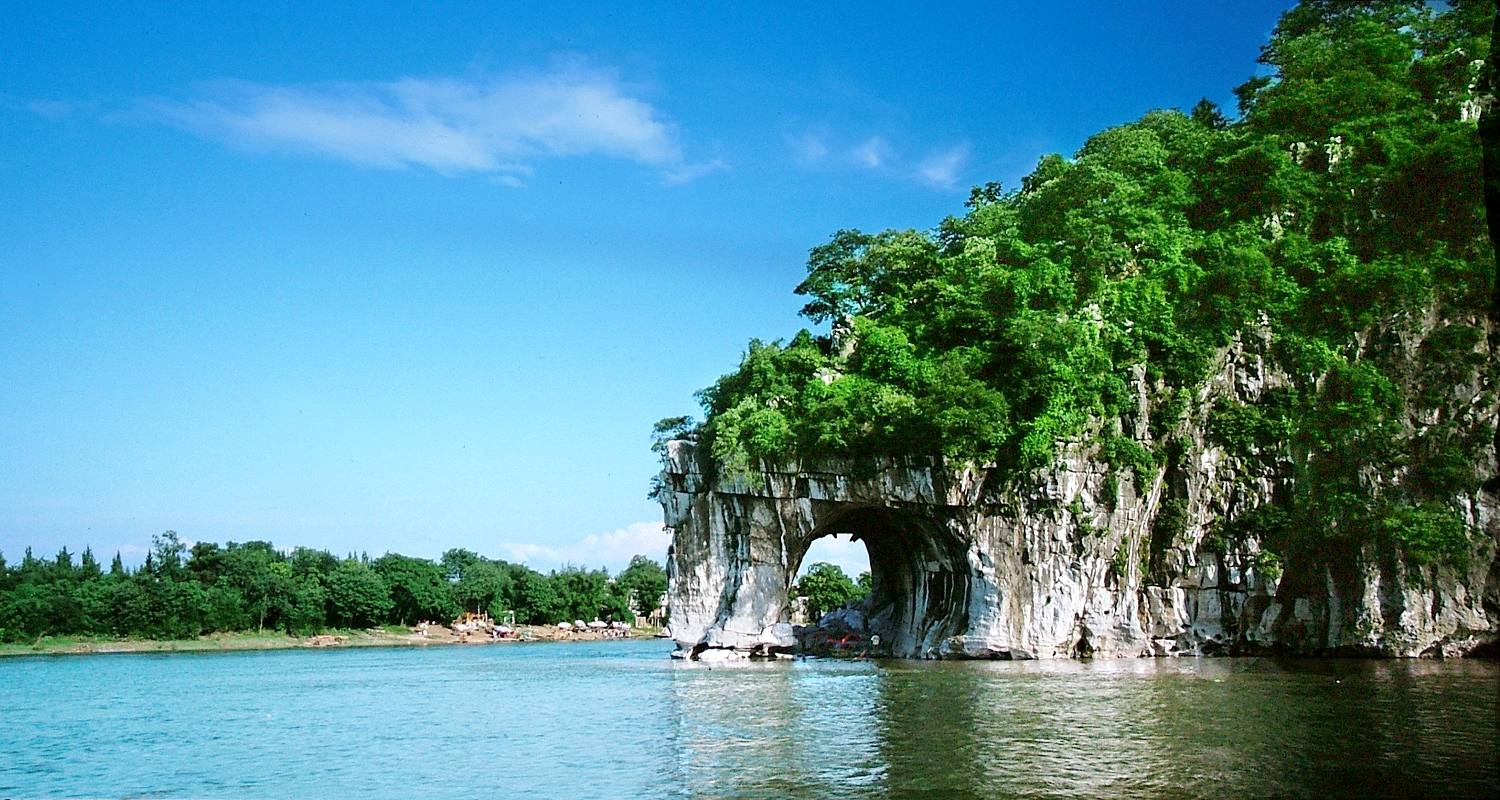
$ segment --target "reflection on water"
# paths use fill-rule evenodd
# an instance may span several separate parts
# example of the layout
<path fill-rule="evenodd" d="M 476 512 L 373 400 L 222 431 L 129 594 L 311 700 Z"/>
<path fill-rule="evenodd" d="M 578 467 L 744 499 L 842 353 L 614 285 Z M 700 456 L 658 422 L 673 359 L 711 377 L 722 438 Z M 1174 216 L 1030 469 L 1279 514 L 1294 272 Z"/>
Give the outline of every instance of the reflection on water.
<path fill-rule="evenodd" d="M 867 797 L 881 787 L 885 768 L 879 746 L 879 717 L 876 713 L 881 673 L 870 662 L 737 663 L 727 666 L 679 665 L 672 676 L 670 724 L 675 728 L 677 759 L 675 781 L 686 796 L 769 797 Z"/>
<path fill-rule="evenodd" d="M 670 701 L 679 763 L 675 779 L 688 796 L 755 797 L 1251 797 L 1490 796 L 1498 789 L 1496 707 L 1500 664 L 1480 662 L 1205 659 L 1070 662 L 807 662 L 716 667 L 685 665 L 674 674 Z"/>
<path fill-rule="evenodd" d="M 0 662 L 0 797 L 71 796 L 272 797 L 845 798 L 1482 796 L 1500 794 L 1496 711 L 1500 663 L 1469 661 L 1342 661 L 1243 659 L 1009 662 L 892 662 L 808 661 L 714 665 L 668 661 L 662 642 L 401 650 L 7 659 Z"/>

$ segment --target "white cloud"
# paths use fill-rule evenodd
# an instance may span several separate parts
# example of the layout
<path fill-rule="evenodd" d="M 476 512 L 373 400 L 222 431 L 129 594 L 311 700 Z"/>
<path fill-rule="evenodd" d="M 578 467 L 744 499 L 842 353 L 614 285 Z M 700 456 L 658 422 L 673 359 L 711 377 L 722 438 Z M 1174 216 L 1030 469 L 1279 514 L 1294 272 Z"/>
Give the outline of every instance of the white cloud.
<path fill-rule="evenodd" d="M 859 574 L 870 570 L 868 553 L 864 543 L 853 540 L 849 535 L 832 535 L 815 540 L 810 546 L 798 570 L 799 576 L 806 573 L 813 564 L 823 562 L 838 565 L 850 578 L 857 578 Z"/>
<path fill-rule="evenodd" d="M 922 182 L 938 188 L 949 188 L 955 185 L 958 179 L 958 172 L 967 159 L 968 154 L 967 147 L 952 147 L 946 151 L 930 155 L 919 164 L 917 172 L 918 179 Z"/>
<path fill-rule="evenodd" d="M 881 167 L 890 158 L 890 148 L 881 137 L 872 137 L 852 150 L 850 154 L 851 159 L 856 163 L 867 168 L 874 169 Z"/>
<path fill-rule="evenodd" d="M 524 563 L 536 569 L 551 569 L 570 564 L 592 568 L 603 567 L 613 572 L 623 569 L 634 555 L 645 555 L 660 563 L 664 561 L 670 537 L 660 522 L 638 522 L 605 534 L 591 534 L 576 543 L 559 547 L 525 543 L 506 542 L 501 545 L 508 560 Z"/>
<path fill-rule="evenodd" d="M 895 147 L 882 135 L 872 135 L 859 139 L 838 136 L 825 128 L 816 128 L 799 134 L 787 134 L 785 139 L 791 149 L 793 160 L 803 168 L 822 169 L 830 167 L 862 170 L 897 179 L 913 181 L 936 188 L 950 189 L 958 184 L 961 171 L 969 156 L 968 147 L 960 145 L 934 151 L 920 161 L 914 161 Z"/>
<path fill-rule="evenodd" d="M 719 159 L 714 159 L 708 162 L 693 164 L 686 164 L 680 167 L 667 169 L 664 174 L 664 181 L 671 186 L 689 182 L 705 175 L 716 172 L 729 170 L 729 164 Z"/>
<path fill-rule="evenodd" d="M 816 165 L 824 161 L 830 152 L 826 140 L 826 133 L 820 132 L 808 132 L 798 136 L 786 135 L 786 141 L 792 147 L 795 158 L 798 162 L 806 166 Z"/>
<path fill-rule="evenodd" d="M 599 155 L 658 167 L 671 182 L 721 169 L 720 161 L 700 166 L 685 163 L 674 125 L 650 104 L 625 93 L 611 73 L 570 64 L 551 72 L 490 79 L 408 78 L 390 82 L 345 82 L 300 86 L 276 86 L 240 81 L 225 81 L 201 86 L 198 97 L 185 101 L 155 101 L 147 107 L 152 114 L 195 133 L 250 150 L 307 153 L 377 168 L 426 167 L 445 174 L 476 172 L 502 176 L 500 181 L 513 184 L 532 171 L 527 162 L 541 158 Z"/>

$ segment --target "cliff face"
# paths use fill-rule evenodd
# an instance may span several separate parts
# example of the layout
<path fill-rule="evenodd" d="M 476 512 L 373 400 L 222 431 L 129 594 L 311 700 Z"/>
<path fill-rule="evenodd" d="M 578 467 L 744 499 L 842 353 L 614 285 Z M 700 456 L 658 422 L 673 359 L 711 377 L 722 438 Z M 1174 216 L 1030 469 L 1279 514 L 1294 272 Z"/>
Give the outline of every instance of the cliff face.
<path fill-rule="evenodd" d="M 1180 452 L 1150 475 L 1121 477 L 1091 446 L 1066 447 L 1051 469 L 1015 479 L 995 470 L 925 458 L 890 460 L 875 465 L 832 462 L 781 465 L 744 479 L 710 478 L 705 457 L 691 441 L 669 443 L 659 495 L 674 542 L 669 556 L 671 632 L 684 653 L 721 656 L 790 647 L 788 589 L 812 540 L 831 533 L 853 533 L 869 550 L 875 587 L 863 610 L 884 651 L 899 657 L 1029 658 L 1279 652 L 1458 656 L 1500 640 L 1500 510 L 1493 445 L 1475 467 L 1487 487 L 1456 496 L 1470 529 L 1469 558 L 1412 566 L 1393 549 L 1372 544 L 1330 556 L 1287 557 L 1283 565 L 1261 557 L 1262 543 L 1253 535 L 1224 536 L 1222 523 L 1270 501 L 1287 478 L 1273 466 L 1228 453 L 1208 436 L 1209 411 L 1218 401 L 1251 402 L 1283 380 L 1262 359 L 1267 340 L 1250 336 L 1223 351 L 1217 369 L 1171 434 Z M 1480 370 L 1470 388 L 1443 400 L 1445 408 L 1410 411 L 1413 430 L 1434 414 L 1469 414 L 1474 426 L 1493 428 L 1497 403 Z M 1138 378 L 1139 411 L 1121 422 L 1125 435 L 1151 446 L 1149 387 Z"/>

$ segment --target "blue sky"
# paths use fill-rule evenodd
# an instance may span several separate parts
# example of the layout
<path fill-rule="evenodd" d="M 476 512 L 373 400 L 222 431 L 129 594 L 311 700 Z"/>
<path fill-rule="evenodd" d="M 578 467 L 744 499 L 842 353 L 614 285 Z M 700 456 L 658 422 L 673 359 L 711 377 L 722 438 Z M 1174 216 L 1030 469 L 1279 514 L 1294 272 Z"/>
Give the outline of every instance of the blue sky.
<path fill-rule="evenodd" d="M 1090 134 L 1161 107 L 1189 107 L 1204 95 L 1233 109 L 1232 88 L 1247 77 L 1285 2 L 959 3 L 939 10 L 865 4 L 376 3 L 340 4 L 7 4 L 0 18 L 0 552 L 13 563 L 27 545 L 48 556 L 64 545 L 138 561 L 152 534 L 173 528 L 187 540 L 246 541 L 431 557 L 458 546 L 548 569 L 563 563 L 619 568 L 633 552 L 664 554 L 659 508 L 644 496 L 656 462 L 646 446 L 653 421 L 698 410 L 692 394 L 734 367 L 748 339 L 787 337 L 803 326 L 794 294 L 808 250 L 839 229 L 929 228 L 961 210 L 970 186 L 995 179 L 1014 187 L 1044 153 L 1075 151 Z"/>

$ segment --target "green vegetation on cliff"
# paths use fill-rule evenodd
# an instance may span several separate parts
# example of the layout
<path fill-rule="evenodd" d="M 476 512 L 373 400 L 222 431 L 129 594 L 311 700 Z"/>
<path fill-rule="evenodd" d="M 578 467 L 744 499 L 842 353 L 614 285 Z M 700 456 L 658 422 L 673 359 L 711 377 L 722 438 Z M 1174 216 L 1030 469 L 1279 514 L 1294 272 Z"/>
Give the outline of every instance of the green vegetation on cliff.
<path fill-rule="evenodd" d="M 1489 1 L 1455 0 L 1439 9 L 1422 2 L 1309 0 L 1284 15 L 1259 60 L 1268 69 L 1236 89 L 1240 114 L 1232 122 L 1206 99 L 1189 113 L 1165 109 L 1093 136 L 1072 158 L 1047 155 L 1016 191 L 991 184 L 973 190 L 966 212 L 928 231 L 840 232 L 811 252 L 806 280 L 796 288 L 813 323 L 832 323 L 829 336 L 803 330 L 787 341 L 751 342 L 739 368 L 700 393 L 707 420 L 695 428 L 664 419 L 658 433 L 696 436 L 721 470 L 751 476 L 760 465 L 798 458 L 931 455 L 990 464 L 1014 477 L 1051 464 L 1064 444 L 1096 445 L 1101 459 L 1139 483 L 1173 469 L 1184 448 L 1175 437 L 1190 414 L 1208 414 L 1210 438 L 1276 479 L 1275 501 L 1225 523 L 1224 536 L 1252 534 L 1279 553 L 1341 551 L 1375 539 L 1397 546 L 1416 564 L 1466 552 L 1468 531 L 1459 496 L 1478 488 L 1477 466 L 1493 439 L 1496 372 L 1484 345 L 1495 258 L 1485 227 L 1477 119 L 1491 97 L 1484 67 L 1494 6 Z M 1281 380 L 1241 401 L 1201 409 L 1202 388 L 1232 345 L 1253 350 Z"/>

